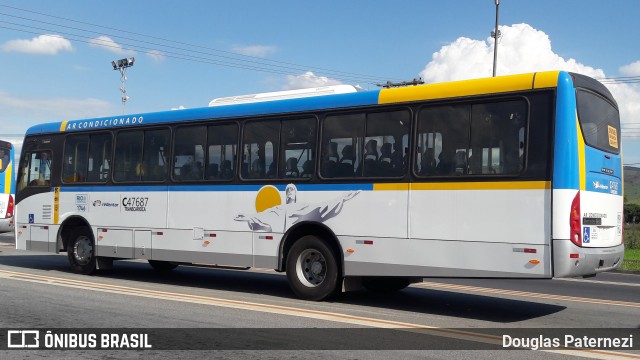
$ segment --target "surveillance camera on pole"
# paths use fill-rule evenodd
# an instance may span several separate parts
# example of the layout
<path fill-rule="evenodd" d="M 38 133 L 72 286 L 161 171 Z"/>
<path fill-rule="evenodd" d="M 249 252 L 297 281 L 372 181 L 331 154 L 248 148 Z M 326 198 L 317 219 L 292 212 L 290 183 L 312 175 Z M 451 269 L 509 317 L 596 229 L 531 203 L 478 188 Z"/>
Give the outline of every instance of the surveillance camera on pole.
<path fill-rule="evenodd" d="M 126 81 L 127 79 L 125 74 L 127 68 L 132 67 L 134 64 L 135 58 L 131 57 L 132 58 L 126 58 L 111 62 L 113 70 L 119 70 L 121 74 L 121 79 L 122 85 L 120 89 L 121 93 L 122 93 L 123 115 L 125 114 L 125 104 L 129 98 L 126 94 Z"/>

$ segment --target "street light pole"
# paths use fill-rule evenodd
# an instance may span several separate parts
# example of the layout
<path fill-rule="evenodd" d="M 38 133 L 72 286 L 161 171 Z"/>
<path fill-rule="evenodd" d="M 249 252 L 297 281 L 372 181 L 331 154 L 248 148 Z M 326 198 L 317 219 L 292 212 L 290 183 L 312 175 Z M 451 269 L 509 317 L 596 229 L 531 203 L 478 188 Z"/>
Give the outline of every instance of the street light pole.
<path fill-rule="evenodd" d="M 120 89 L 122 93 L 123 116 L 125 114 L 125 104 L 129 98 L 126 94 L 126 81 L 127 79 L 125 74 L 128 67 L 133 67 L 135 59 L 132 57 L 130 58 L 126 58 L 111 62 L 113 70 L 119 70 L 121 77 L 121 81 L 122 85 Z"/>
<path fill-rule="evenodd" d="M 498 29 L 499 17 L 499 4 L 500 0 L 495 0 L 496 9 L 495 28 L 494 32 L 492 32 L 492 37 L 494 37 L 494 49 L 493 70 L 493 77 L 497 76 L 496 75 L 497 61 L 498 43 L 498 39 L 501 35 Z"/>

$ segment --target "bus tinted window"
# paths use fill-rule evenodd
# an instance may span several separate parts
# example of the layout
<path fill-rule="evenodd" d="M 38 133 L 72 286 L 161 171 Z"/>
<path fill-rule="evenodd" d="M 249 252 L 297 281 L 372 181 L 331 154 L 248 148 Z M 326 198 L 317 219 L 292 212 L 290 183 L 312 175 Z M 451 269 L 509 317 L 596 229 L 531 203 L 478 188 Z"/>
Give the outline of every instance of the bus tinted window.
<path fill-rule="evenodd" d="M 206 179 L 213 180 L 229 180 L 233 179 L 235 170 L 237 154 L 238 128 L 236 124 L 227 124 L 225 125 L 216 125 L 208 127 L 208 162 L 206 168 Z"/>
<path fill-rule="evenodd" d="M 90 135 L 89 155 L 87 163 L 87 182 L 105 182 L 109 179 L 111 164 L 111 150 L 112 142 L 110 134 Z"/>
<path fill-rule="evenodd" d="M 0 147 L 0 172 L 4 172 L 4 171 L 8 166 L 11 160 L 9 155 L 11 151 L 7 148 Z"/>
<path fill-rule="evenodd" d="M 87 155 L 89 140 L 89 136 L 84 135 L 76 136 L 69 136 L 65 142 L 65 148 L 63 160 L 63 168 L 62 181 L 65 183 L 81 183 L 86 181 L 87 165 Z"/>
<path fill-rule="evenodd" d="M 517 174 L 523 169 L 523 159 L 521 151 L 524 145 L 524 130 L 526 122 L 526 114 L 527 106 L 524 100 L 472 105 L 472 114 L 470 148 L 468 152 L 468 174 Z"/>
<path fill-rule="evenodd" d="M 280 178 L 308 178 L 312 177 L 315 166 L 316 121 L 312 118 L 307 119 L 300 119 L 283 121 L 281 135 L 282 142 L 281 161 L 285 165 L 281 167 Z"/>
<path fill-rule="evenodd" d="M 20 172 L 18 180 L 18 190 L 22 190 L 28 186 L 50 186 L 51 170 L 51 153 L 48 151 L 42 151 L 40 152 L 29 152 L 25 153 L 21 160 Z"/>
<path fill-rule="evenodd" d="M 417 175 L 424 176 L 445 176 L 466 174 L 466 162 L 470 121 L 469 117 L 470 111 L 469 106 L 441 106 L 425 108 L 419 113 L 418 138 L 416 146 L 416 161 L 414 168 Z"/>
<path fill-rule="evenodd" d="M 418 176 L 450 176 L 467 175 L 518 174 L 523 168 L 523 159 L 527 105 L 524 100 L 480 104 L 451 106 L 442 106 L 426 108 L 421 111 L 419 117 L 416 161 L 413 168 Z"/>
<path fill-rule="evenodd" d="M 244 129 L 242 170 L 241 174 L 243 179 L 273 179 L 277 177 L 278 165 L 278 157 L 280 125 L 280 121 L 261 121 L 259 122 L 252 122 L 245 125 Z"/>
<path fill-rule="evenodd" d="M 66 138 L 65 145 L 62 179 L 63 183 L 106 182 L 109 177 L 109 173 L 111 157 L 111 134 L 98 134 L 89 136 L 85 135 L 73 135 Z"/>
<path fill-rule="evenodd" d="M 177 129 L 175 139 L 174 156 L 173 179 L 179 181 L 198 180 L 202 180 L 204 175 L 204 150 L 206 142 L 207 131 L 205 126 L 191 126 L 187 127 L 181 127 Z"/>
<path fill-rule="evenodd" d="M 116 141 L 114 172 L 114 181 L 140 181 L 140 177 L 142 169 L 142 146 L 144 139 L 144 131 L 126 131 L 118 133 Z"/>
<path fill-rule="evenodd" d="M 406 151 L 411 117 L 409 111 L 403 110 L 382 112 L 329 116 L 325 119 L 323 134 L 323 157 L 321 170 L 323 177 L 329 178 L 338 177 L 402 177 L 405 171 Z"/>
<path fill-rule="evenodd" d="M 578 115 L 584 138 L 586 144 L 593 147 L 615 154 L 619 153 L 619 146 L 620 122 L 618 110 L 610 103 L 600 96 L 590 92 L 582 90 L 577 90 L 577 101 Z"/>
<path fill-rule="evenodd" d="M 405 165 L 404 150 L 408 145 L 408 137 L 410 125 L 410 113 L 404 109 L 400 111 L 394 111 L 373 113 L 367 114 L 363 168 L 363 176 L 368 177 L 399 177 L 403 175 L 406 169 Z"/>
<path fill-rule="evenodd" d="M 323 160 L 321 172 L 322 176 L 327 178 L 360 176 L 355 172 L 362 159 L 362 149 L 365 121 L 365 114 L 349 114 L 347 115 L 328 116 L 324 121 L 323 136 Z"/>
<path fill-rule="evenodd" d="M 167 153 L 170 140 L 170 134 L 169 129 L 161 129 L 157 130 L 145 131 L 144 140 L 143 158 L 142 167 L 140 171 L 142 181 L 163 181 L 167 178 L 168 170 Z"/>

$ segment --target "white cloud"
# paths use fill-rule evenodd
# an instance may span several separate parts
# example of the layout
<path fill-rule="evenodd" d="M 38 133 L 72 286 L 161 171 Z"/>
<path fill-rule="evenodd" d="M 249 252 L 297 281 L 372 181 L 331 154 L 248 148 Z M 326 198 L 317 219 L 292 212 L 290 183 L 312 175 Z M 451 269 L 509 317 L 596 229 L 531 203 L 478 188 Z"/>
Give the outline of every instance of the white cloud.
<path fill-rule="evenodd" d="M 581 63 L 572 58 L 566 59 L 553 52 L 548 34 L 536 29 L 527 24 L 515 24 L 511 26 L 500 26 L 502 36 L 499 40 L 497 74 L 502 75 L 550 70 L 562 70 L 576 72 L 596 78 L 606 78 L 604 71 Z M 432 60 L 428 63 L 420 74 L 427 83 L 486 77 L 492 76 L 493 56 L 493 39 L 477 40 L 462 37 L 449 44 L 444 46 L 437 52 L 432 55 Z M 607 84 L 619 105 L 622 123 L 637 122 L 640 117 L 640 87 L 636 84 Z M 640 75 L 640 61 L 622 67 L 620 71 L 625 75 L 632 76 L 631 74 Z"/>
<path fill-rule="evenodd" d="M 237 46 L 233 47 L 232 51 L 236 53 L 249 56 L 260 57 L 265 57 L 276 52 L 277 48 L 273 46 L 261 45 L 252 45 L 248 46 Z"/>
<path fill-rule="evenodd" d="M 633 63 L 623 66 L 619 69 L 621 73 L 622 74 L 626 76 L 640 76 L 640 60 Z"/>
<path fill-rule="evenodd" d="M 2 108 L 0 115 L 0 123 L 3 133 L 22 134 L 31 126 L 36 124 L 66 120 L 106 116 L 116 112 L 117 108 L 108 102 L 103 100 L 92 98 L 76 99 L 78 98 L 36 98 L 21 96 L 16 96 L 6 92 L 0 91 L 0 108 Z"/>
<path fill-rule="evenodd" d="M 158 50 L 151 50 L 147 52 L 146 51 L 146 55 L 152 59 L 153 61 L 158 62 L 163 61 L 166 57 L 163 52 L 162 52 Z"/>
<path fill-rule="evenodd" d="M 27 40 L 12 40 L 8 41 L 1 46 L 2 50 L 6 52 L 15 52 L 32 54 L 51 55 L 55 55 L 62 51 L 72 51 L 73 47 L 70 41 L 59 35 L 46 34 Z"/>
<path fill-rule="evenodd" d="M 90 40 L 89 43 L 91 46 L 100 47 L 106 50 L 114 53 L 119 55 L 128 56 L 136 54 L 135 51 L 123 48 L 123 46 L 115 42 L 114 40 L 107 36 L 100 36 Z"/>
<path fill-rule="evenodd" d="M 339 85 L 343 83 L 337 80 L 322 76 L 316 76 L 312 71 L 308 71 L 301 75 L 287 75 L 287 83 L 284 87 L 284 90 L 289 90 L 307 88 L 326 86 L 335 85 Z"/>

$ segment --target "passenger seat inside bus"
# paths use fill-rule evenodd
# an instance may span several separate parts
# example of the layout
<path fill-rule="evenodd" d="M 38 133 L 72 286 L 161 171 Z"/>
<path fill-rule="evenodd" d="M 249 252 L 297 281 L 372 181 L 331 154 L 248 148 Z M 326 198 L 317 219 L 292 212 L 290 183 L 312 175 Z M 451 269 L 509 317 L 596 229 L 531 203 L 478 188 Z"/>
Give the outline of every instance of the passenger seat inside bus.
<path fill-rule="evenodd" d="M 339 157 L 337 150 L 337 142 L 329 142 L 328 147 L 327 153 L 323 159 L 322 168 L 322 174 L 326 177 L 333 177 L 337 176 L 337 169 L 338 165 Z"/>
<path fill-rule="evenodd" d="M 297 166 L 298 162 L 297 158 L 293 157 L 291 157 L 287 159 L 285 166 L 285 177 L 288 178 L 298 178 L 300 177 L 298 168 Z"/>
<path fill-rule="evenodd" d="M 364 171 L 363 176 L 367 177 L 376 176 L 379 174 L 379 170 L 378 163 L 379 157 L 377 149 L 377 140 L 371 139 L 365 144 L 364 163 Z M 359 174 L 362 172 L 358 168 L 357 173 Z"/>
<path fill-rule="evenodd" d="M 354 166 L 355 156 L 353 152 L 353 145 L 346 145 L 342 150 L 342 157 L 337 167 L 337 172 L 336 176 L 341 177 L 350 177 L 354 176 Z"/>
<path fill-rule="evenodd" d="M 300 175 L 300 177 L 307 178 L 311 178 L 313 175 L 314 168 L 314 164 L 313 160 L 308 160 L 304 162 L 302 167 L 303 171 Z"/>
<path fill-rule="evenodd" d="M 231 160 L 223 160 L 221 164 L 219 174 L 219 178 L 225 180 L 233 178 L 233 173 L 232 164 Z"/>
<path fill-rule="evenodd" d="M 460 175 L 468 174 L 467 173 L 466 152 L 461 150 L 456 152 L 455 157 L 455 174 Z"/>

